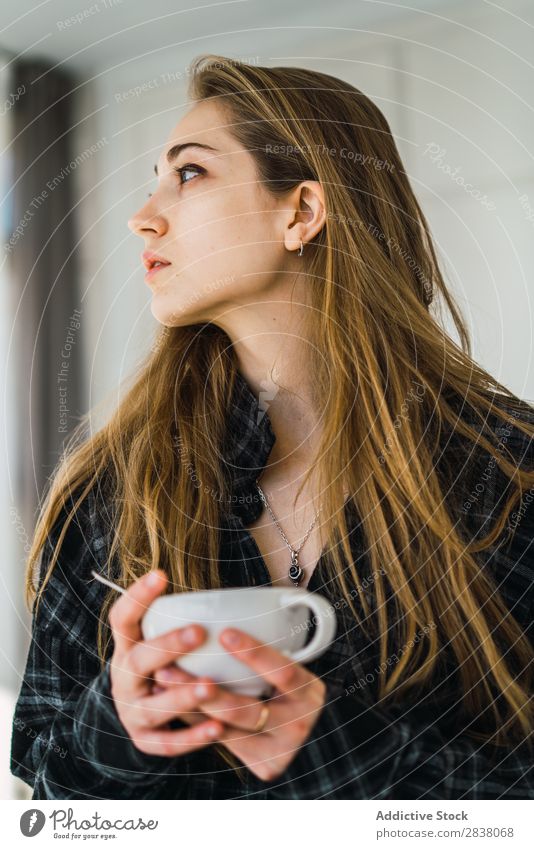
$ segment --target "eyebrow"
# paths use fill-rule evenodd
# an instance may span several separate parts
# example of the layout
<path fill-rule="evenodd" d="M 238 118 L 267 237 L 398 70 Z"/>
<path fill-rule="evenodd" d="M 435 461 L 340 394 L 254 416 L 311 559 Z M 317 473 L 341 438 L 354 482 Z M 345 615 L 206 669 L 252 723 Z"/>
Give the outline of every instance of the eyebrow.
<path fill-rule="evenodd" d="M 194 147 L 217 152 L 217 149 L 209 145 L 196 142 L 189 142 L 187 143 L 182 143 L 172 146 L 167 152 L 166 157 L 168 164 L 172 164 L 178 157 L 182 151 L 190 147 Z M 155 174 L 158 175 L 157 163 L 154 167 Z"/>

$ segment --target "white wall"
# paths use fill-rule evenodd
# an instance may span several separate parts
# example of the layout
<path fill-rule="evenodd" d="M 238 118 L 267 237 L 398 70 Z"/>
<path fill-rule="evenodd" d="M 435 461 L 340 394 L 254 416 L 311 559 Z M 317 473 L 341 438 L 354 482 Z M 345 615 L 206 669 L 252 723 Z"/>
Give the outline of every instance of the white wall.
<path fill-rule="evenodd" d="M 534 10 L 528 2 L 507 4 L 511 15 L 483 2 L 445 6 L 440 14 L 416 15 L 382 27 L 376 34 L 358 31 L 358 21 L 345 14 L 342 28 L 334 15 L 332 30 L 295 29 L 293 47 L 282 54 L 263 49 L 268 33 L 254 32 L 232 41 L 232 56 L 258 55 L 265 64 L 299 64 L 327 71 L 357 85 L 376 101 L 388 118 L 414 188 L 429 219 L 445 271 L 474 335 L 474 357 L 519 395 L 534 400 L 534 370 L 531 365 L 534 228 L 518 199 L 525 192 L 534 207 L 534 168 L 530 145 L 534 129 L 534 74 L 531 62 Z M 172 71 L 185 77 L 185 68 L 194 54 L 210 48 L 225 55 L 227 40 L 223 35 L 216 41 L 187 45 L 172 64 L 157 53 L 101 76 L 84 89 L 79 116 L 99 108 L 94 118 L 81 124 L 80 149 L 88 138 L 108 137 L 109 143 L 93 161 L 94 168 L 83 175 L 92 195 L 82 204 L 85 262 L 89 290 L 86 319 L 90 327 L 89 348 L 95 402 L 115 387 L 149 343 L 156 324 L 149 310 L 149 296 L 139 264 L 142 241 L 128 232 L 126 222 L 150 189 L 152 169 L 167 133 L 185 109 L 183 82 L 166 83 L 161 75 Z M 446 150 L 441 161 L 496 207 L 490 211 L 428 157 L 429 142 Z M 147 92 L 118 104 L 115 95 L 142 83 L 151 85 Z"/>

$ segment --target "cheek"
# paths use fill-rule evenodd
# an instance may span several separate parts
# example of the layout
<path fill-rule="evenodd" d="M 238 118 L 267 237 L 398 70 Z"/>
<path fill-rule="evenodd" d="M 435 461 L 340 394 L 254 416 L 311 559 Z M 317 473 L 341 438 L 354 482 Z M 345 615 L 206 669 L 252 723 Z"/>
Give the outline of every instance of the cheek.
<path fill-rule="evenodd" d="M 234 284 L 241 283 L 247 290 L 253 284 L 249 276 L 255 272 L 259 274 L 265 273 L 273 264 L 272 254 L 276 251 L 275 237 L 262 222 L 262 215 L 248 210 L 241 212 L 237 209 L 228 209 L 225 205 L 207 219 L 205 214 L 197 215 L 188 222 L 188 233 L 178 240 L 175 253 L 177 257 L 181 280 L 187 280 L 189 285 L 196 291 L 203 288 L 202 282 L 210 288 L 212 292 L 218 290 L 218 282 L 226 281 L 224 288 L 228 291 L 228 283 L 234 289 Z"/>
<path fill-rule="evenodd" d="M 202 317 L 217 315 L 221 304 L 256 296 L 269 286 L 269 270 L 278 267 L 283 246 L 276 243 L 275 215 L 273 211 L 253 204 L 265 204 L 264 199 L 259 198 L 248 190 L 241 193 L 231 189 L 193 198 L 180 209 L 180 219 L 173 222 L 174 237 L 173 252 L 176 274 L 166 279 L 164 284 L 158 287 L 154 286 L 152 312 L 159 322 L 170 325 L 198 320 Z"/>
<path fill-rule="evenodd" d="M 184 206 L 185 226 L 182 230 L 183 237 L 178 237 L 177 251 L 180 255 L 182 247 L 190 257 L 192 253 L 198 259 L 217 253 L 221 261 L 226 253 L 237 253 L 232 248 L 238 248 L 238 253 L 251 251 L 255 254 L 264 250 L 267 245 L 275 240 L 276 227 L 275 212 L 268 205 L 268 199 L 254 187 L 248 185 L 241 187 L 230 186 L 207 194 L 200 195 Z"/>

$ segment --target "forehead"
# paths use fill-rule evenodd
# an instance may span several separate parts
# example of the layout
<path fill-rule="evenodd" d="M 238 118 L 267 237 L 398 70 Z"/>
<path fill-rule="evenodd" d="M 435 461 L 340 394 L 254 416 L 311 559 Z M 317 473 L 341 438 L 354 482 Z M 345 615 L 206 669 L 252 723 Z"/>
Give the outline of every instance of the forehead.
<path fill-rule="evenodd" d="M 222 129 L 229 121 L 229 117 L 223 109 L 221 104 L 216 100 L 200 101 L 195 103 L 184 113 L 171 132 L 169 136 L 169 140 L 180 136 L 180 141 L 186 140 L 181 136 L 185 136 L 192 132 L 205 132 L 216 133 Z"/>
<path fill-rule="evenodd" d="M 221 106 L 211 101 L 202 101 L 192 106 L 170 131 L 160 155 L 159 164 L 164 166 L 167 151 L 177 144 L 184 144 L 190 142 L 198 142 L 216 148 L 216 152 L 205 150 L 197 150 L 193 152 L 204 158 L 218 156 L 243 149 L 225 128 L 230 122 L 229 116 L 222 110 Z"/>

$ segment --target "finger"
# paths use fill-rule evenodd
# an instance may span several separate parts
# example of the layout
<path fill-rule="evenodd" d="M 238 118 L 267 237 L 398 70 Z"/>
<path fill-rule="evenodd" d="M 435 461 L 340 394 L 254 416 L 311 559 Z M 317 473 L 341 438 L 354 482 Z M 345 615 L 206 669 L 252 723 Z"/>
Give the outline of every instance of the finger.
<path fill-rule="evenodd" d="M 160 693 L 148 695 L 137 700 L 130 710 L 130 723 L 143 727 L 156 728 L 163 725 L 176 718 L 178 714 L 191 711 L 197 713 L 201 711 L 197 690 L 198 684 L 194 682 L 188 682 L 165 689 Z"/>
<path fill-rule="evenodd" d="M 187 672 L 181 667 L 175 664 L 170 664 L 170 665 L 154 671 L 154 680 L 162 687 L 167 687 L 172 686 L 177 683 L 183 683 L 197 680 L 197 677 Z"/>
<path fill-rule="evenodd" d="M 198 712 L 187 712 L 178 714 L 177 718 L 190 725 L 195 725 L 200 723 L 206 721 L 205 715 L 197 711 Z"/>
<path fill-rule="evenodd" d="M 152 640 L 139 642 L 128 652 L 123 661 L 122 668 L 137 677 L 143 677 L 151 676 L 157 670 L 173 662 L 200 645 L 205 640 L 206 634 L 205 629 L 200 625 L 195 623 L 182 628 L 175 629 Z"/>
<path fill-rule="evenodd" d="M 163 688 L 171 686 L 175 683 L 197 680 L 196 676 L 187 673 L 183 668 L 176 664 L 172 664 L 154 672 L 154 680 L 158 682 L 159 687 Z M 270 686 L 267 690 L 264 697 L 269 699 L 270 704 L 275 703 L 281 696 L 276 692 L 274 687 Z M 224 685 L 220 685 L 225 689 Z"/>
<path fill-rule="evenodd" d="M 249 696 L 234 693 L 207 677 L 196 679 L 181 670 L 168 667 L 156 672 L 154 677 L 158 684 L 162 682 L 165 687 L 182 686 L 188 679 L 196 684 L 196 692 L 199 708 L 206 715 L 243 730 L 253 731 L 257 726 L 259 720 L 263 713 L 264 702 Z M 273 703 L 269 702 L 271 708 Z"/>
<path fill-rule="evenodd" d="M 113 632 L 113 638 L 117 652 L 123 653 L 129 650 L 135 642 L 142 640 L 142 635 L 140 623 L 150 604 L 162 593 L 166 586 L 167 578 L 163 570 L 157 569 L 136 580 L 112 606 L 109 612 L 109 622 Z"/>
<path fill-rule="evenodd" d="M 224 731 L 222 724 L 212 720 L 208 720 L 185 729 L 181 729 L 173 731 L 144 729 L 131 738 L 138 749 L 146 753 L 170 757 L 191 752 L 215 742 Z"/>
<path fill-rule="evenodd" d="M 304 667 L 282 653 L 260 642 L 250 635 L 238 629 L 230 628 L 225 628 L 219 636 L 219 640 L 226 650 L 263 677 L 269 683 L 286 695 L 302 697 L 302 688 L 314 680 L 314 676 Z"/>
<path fill-rule="evenodd" d="M 226 724 L 217 739 L 219 743 L 229 744 L 228 749 L 244 761 L 251 750 L 256 751 L 258 743 L 267 742 L 272 739 L 272 735 L 265 733 L 252 733 Z M 205 721 L 206 717 L 203 713 L 194 712 L 178 714 L 179 719 L 192 726 L 196 725 Z"/>
<path fill-rule="evenodd" d="M 264 715 L 266 703 L 255 698 L 234 693 L 220 686 L 210 695 L 208 687 L 201 683 L 195 685 L 195 692 L 199 701 L 199 707 L 206 716 L 219 720 L 225 724 L 246 731 L 253 732 Z M 269 719 L 262 730 L 267 730 L 266 726 L 272 718 L 269 714 Z M 204 690 L 207 695 L 202 695 Z"/>

